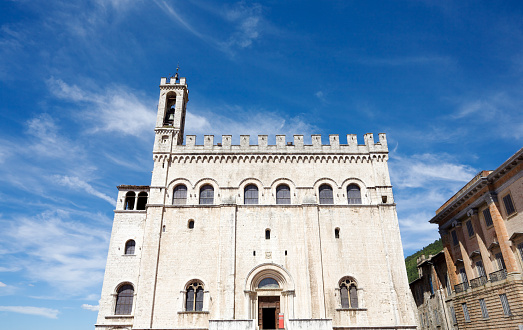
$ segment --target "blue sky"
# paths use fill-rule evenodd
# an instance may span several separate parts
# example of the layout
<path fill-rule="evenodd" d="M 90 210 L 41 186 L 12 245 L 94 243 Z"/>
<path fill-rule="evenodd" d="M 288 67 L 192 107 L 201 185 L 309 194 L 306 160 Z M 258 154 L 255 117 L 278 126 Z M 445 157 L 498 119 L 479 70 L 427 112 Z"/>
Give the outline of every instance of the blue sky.
<path fill-rule="evenodd" d="M 238 142 L 240 134 L 286 134 L 289 142 L 294 134 L 322 134 L 325 144 L 330 134 L 356 134 L 361 144 L 365 133 L 387 132 L 390 151 L 390 167 L 405 253 L 410 254 L 439 237 L 436 228 L 428 223 L 435 210 L 480 170 L 496 168 L 523 145 L 523 4 L 519 1 L 265 1 L 261 2 L 130 0 L 62 1 L 0 1 L 0 288 L 0 325 L 10 329 L 93 329 L 102 281 L 118 184 L 149 184 L 152 159 L 153 132 L 160 77 L 173 74 L 179 62 L 181 76 L 187 77 L 190 90 L 186 134 L 197 134 L 201 142 L 203 134 L 233 134 Z"/>

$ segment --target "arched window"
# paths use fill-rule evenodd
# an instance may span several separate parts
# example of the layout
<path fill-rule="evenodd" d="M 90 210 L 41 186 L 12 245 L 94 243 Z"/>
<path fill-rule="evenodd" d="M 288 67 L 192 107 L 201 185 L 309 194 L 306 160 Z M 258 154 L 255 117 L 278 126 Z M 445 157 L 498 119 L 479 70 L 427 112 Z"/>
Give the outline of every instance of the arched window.
<path fill-rule="evenodd" d="M 128 240 L 125 245 L 125 254 L 128 255 L 134 255 L 135 253 L 135 241 L 133 240 Z"/>
<path fill-rule="evenodd" d="M 346 279 L 340 283 L 340 288 L 341 302 L 342 308 L 358 308 L 358 304 L 357 289 L 355 281 L 351 279 Z"/>
<path fill-rule="evenodd" d="M 130 191 L 126 193 L 124 208 L 126 210 L 133 210 L 134 208 L 136 195 L 134 192 Z"/>
<path fill-rule="evenodd" d="M 120 287 L 117 292 L 115 312 L 115 315 L 130 315 L 132 312 L 132 307 L 134 294 L 134 290 L 133 286 L 129 284 L 125 284 Z"/>
<path fill-rule="evenodd" d="M 203 205 L 211 204 L 211 206 L 214 202 L 214 190 L 212 186 L 208 184 L 203 186 L 200 189 L 200 193 L 199 204 L 205 204 Z"/>
<path fill-rule="evenodd" d="M 361 193 L 360 188 L 358 185 L 354 184 L 350 184 L 347 188 L 347 192 L 348 204 L 361 204 Z"/>
<path fill-rule="evenodd" d="M 271 233 L 270 229 L 266 229 L 265 234 L 265 239 L 268 239 L 266 240 L 270 239 L 270 233 Z"/>
<path fill-rule="evenodd" d="M 258 188 L 255 184 L 250 184 L 245 187 L 244 192 L 244 204 L 258 204 Z"/>
<path fill-rule="evenodd" d="M 279 284 L 275 279 L 271 278 L 264 278 L 264 279 L 260 281 L 258 285 L 258 289 L 275 289 L 279 288 Z"/>
<path fill-rule="evenodd" d="M 327 184 L 322 184 L 319 188 L 319 198 L 320 204 L 333 204 L 333 191 L 331 186 Z"/>
<path fill-rule="evenodd" d="M 188 221 L 188 228 L 190 229 L 194 229 L 194 219 L 193 221 L 192 219 Z"/>
<path fill-rule="evenodd" d="M 339 239 L 340 235 L 340 228 L 335 228 L 335 238 L 338 239 Z"/>
<path fill-rule="evenodd" d="M 173 205 L 184 205 L 186 204 L 187 194 L 187 188 L 185 185 L 181 184 L 177 186 L 176 186 L 173 191 Z"/>
<path fill-rule="evenodd" d="M 174 95 L 173 97 L 169 97 L 167 100 L 165 116 L 164 121 L 164 126 L 173 126 L 174 122 L 174 118 L 176 102 L 176 98 Z"/>
<path fill-rule="evenodd" d="M 140 192 L 138 195 L 137 205 L 136 209 L 139 210 L 145 210 L 145 207 L 147 203 L 148 196 L 147 192 Z"/>
<path fill-rule="evenodd" d="M 291 200 L 290 191 L 289 185 L 282 184 L 276 187 L 276 204 L 290 204 Z"/>
<path fill-rule="evenodd" d="M 203 311 L 203 301 L 204 291 L 202 282 L 195 281 L 188 285 L 186 292 L 186 311 Z"/>

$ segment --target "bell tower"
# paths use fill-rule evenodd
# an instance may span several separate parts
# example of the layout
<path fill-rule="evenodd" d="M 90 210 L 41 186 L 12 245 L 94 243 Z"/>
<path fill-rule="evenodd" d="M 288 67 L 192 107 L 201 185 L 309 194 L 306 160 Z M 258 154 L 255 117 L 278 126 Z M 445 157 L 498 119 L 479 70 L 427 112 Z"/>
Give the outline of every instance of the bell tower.
<path fill-rule="evenodd" d="M 173 145 L 181 145 L 183 141 L 186 111 L 186 105 L 188 101 L 188 90 L 185 77 L 179 78 L 177 72 L 174 77 L 166 78 L 161 78 L 160 89 L 160 93 L 155 131 L 156 135 L 155 140 L 154 152 L 170 152 Z"/>

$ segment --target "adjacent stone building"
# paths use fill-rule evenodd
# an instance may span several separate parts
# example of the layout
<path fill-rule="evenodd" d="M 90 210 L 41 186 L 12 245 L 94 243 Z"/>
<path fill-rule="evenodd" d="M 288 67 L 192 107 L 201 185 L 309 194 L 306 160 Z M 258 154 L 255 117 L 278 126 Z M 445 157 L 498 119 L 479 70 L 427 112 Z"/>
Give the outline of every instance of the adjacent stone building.
<path fill-rule="evenodd" d="M 303 135 L 296 135 L 289 142 L 283 134 L 275 137 L 276 145 L 270 145 L 268 136 L 260 134 L 254 142 L 249 136 L 241 135 L 239 145 L 232 145 L 232 136 L 224 135 L 218 143 L 212 135 L 205 135 L 203 145 L 196 145 L 196 136 L 183 136 L 188 92 L 186 78 L 161 79 L 153 155 L 154 165 L 150 186 L 118 186 L 119 190 L 96 329 L 291 329 L 416 329 L 415 304 L 409 290 L 396 212 L 388 170 L 388 148 L 385 134 L 379 134 L 379 141 L 375 142 L 372 134 L 364 135 L 364 144 L 358 144 L 356 135 L 347 135 L 347 144 L 342 144 L 338 135 L 329 135 L 329 144 L 322 144 L 321 135 L 312 135 L 312 145 L 305 144 Z"/>
<path fill-rule="evenodd" d="M 445 266 L 440 254 L 429 259 L 436 266 L 430 274 L 433 285 L 437 281 L 445 302 L 436 307 L 446 306 L 451 316 L 453 326 L 460 329 L 519 329 L 523 329 L 523 217 L 522 213 L 523 209 L 523 149 L 521 149 L 494 171 L 482 171 L 436 211 L 436 216 L 429 221 L 438 225 L 444 246 L 443 254 Z M 425 310 L 431 310 L 428 314 L 434 313 L 436 303 L 418 303 L 419 312 L 423 314 Z M 411 286 L 416 297 L 416 283 L 412 282 Z M 424 284 L 425 292 L 428 284 Z"/>

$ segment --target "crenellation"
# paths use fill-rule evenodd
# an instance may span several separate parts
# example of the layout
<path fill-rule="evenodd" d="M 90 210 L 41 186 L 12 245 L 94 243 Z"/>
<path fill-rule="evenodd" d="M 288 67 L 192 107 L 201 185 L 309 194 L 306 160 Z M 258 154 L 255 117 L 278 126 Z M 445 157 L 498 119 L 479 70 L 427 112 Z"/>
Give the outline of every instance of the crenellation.
<path fill-rule="evenodd" d="M 321 148 L 322 143 L 321 140 L 321 135 L 318 135 L 316 134 L 311 136 L 312 144 L 313 147 Z"/>
<path fill-rule="evenodd" d="M 258 145 L 250 145 L 250 135 L 240 135 L 240 145 L 232 145 L 232 135 L 222 135 L 222 142 L 215 143 L 214 139 L 214 135 L 204 135 L 204 141 L 203 145 L 196 144 L 196 135 L 186 135 L 186 145 L 174 145 L 172 152 L 174 154 L 188 152 L 205 152 L 220 153 L 224 152 L 245 153 L 270 152 L 278 151 L 279 152 L 291 153 L 300 151 L 308 153 L 349 153 L 351 154 L 388 153 L 388 149 L 386 137 L 384 133 L 379 133 L 379 142 L 374 142 L 373 133 L 366 133 L 364 137 L 365 144 L 358 144 L 356 134 L 347 134 L 347 144 L 341 144 L 338 133 L 329 135 L 329 143 L 324 145 L 321 141 L 321 135 L 317 134 L 311 136 L 312 144 L 304 144 L 304 139 L 303 135 L 293 135 L 293 142 L 286 142 L 286 135 L 275 135 L 276 145 L 268 145 L 268 135 L 258 135 Z M 161 152 L 166 152 L 159 147 L 157 150 Z"/>
<path fill-rule="evenodd" d="M 330 146 L 334 149 L 339 149 L 340 144 L 339 143 L 339 135 L 335 134 L 331 134 L 333 135 L 329 135 L 329 140 Z"/>
<path fill-rule="evenodd" d="M 276 145 L 278 149 L 286 148 L 285 147 L 286 143 L 286 136 L 284 135 L 276 135 Z"/>
<path fill-rule="evenodd" d="M 248 135 L 241 135 L 240 138 L 240 146 L 243 148 L 249 147 L 250 145 L 250 136 Z"/>
<path fill-rule="evenodd" d="M 213 148 L 214 144 L 214 135 L 205 135 L 204 138 L 204 148 L 207 149 Z"/>

